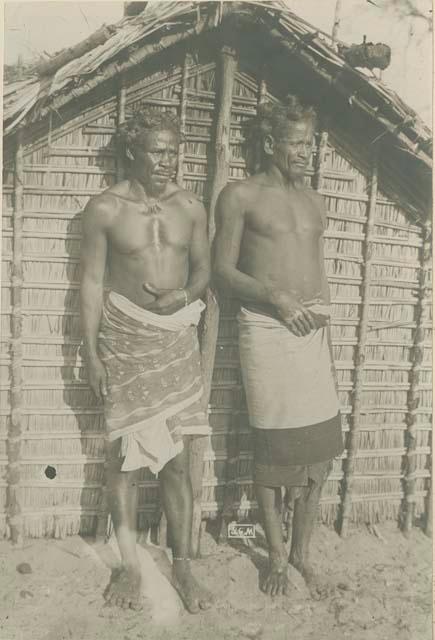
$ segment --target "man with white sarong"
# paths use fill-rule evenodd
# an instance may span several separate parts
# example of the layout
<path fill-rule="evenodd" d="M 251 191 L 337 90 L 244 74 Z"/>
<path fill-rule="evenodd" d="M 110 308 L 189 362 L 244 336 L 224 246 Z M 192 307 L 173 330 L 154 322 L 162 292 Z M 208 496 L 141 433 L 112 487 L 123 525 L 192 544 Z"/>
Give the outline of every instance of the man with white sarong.
<path fill-rule="evenodd" d="M 212 597 L 194 578 L 189 565 L 192 521 L 192 490 L 189 473 L 189 437 L 207 435 L 210 430 L 204 409 L 197 327 L 204 305 L 200 299 L 209 280 L 210 264 L 204 207 L 194 196 L 172 183 L 178 157 L 179 121 L 169 113 L 158 113 L 149 108 L 139 108 L 120 129 L 119 138 L 131 163 L 129 177 L 90 200 L 84 213 L 82 255 L 81 312 L 90 387 L 103 402 L 107 434 L 107 485 L 110 511 L 121 556 L 121 568 L 113 574 L 105 593 L 107 604 L 140 610 L 141 577 L 136 547 L 137 494 L 140 468 L 148 468 L 159 477 L 163 507 L 167 518 L 173 553 L 173 582 L 189 611 L 195 613 L 210 606 Z M 104 298 L 103 283 L 106 271 L 110 292 Z"/>
<path fill-rule="evenodd" d="M 322 487 L 332 466 L 333 458 L 341 454 L 343 449 L 339 409 L 328 336 L 330 311 L 330 299 L 323 258 L 323 232 L 327 221 L 322 197 L 305 185 L 304 176 L 312 149 L 315 120 L 314 110 L 303 106 L 296 97 L 290 95 L 284 105 L 262 105 L 248 132 L 248 167 L 253 175 L 244 181 L 230 184 L 221 192 L 217 206 L 217 227 L 214 268 L 217 282 L 222 289 L 243 302 L 238 316 L 240 360 L 254 445 L 254 482 L 269 548 L 269 573 L 263 586 L 264 592 L 274 595 L 288 592 L 288 561 L 301 573 L 314 598 L 325 597 L 331 590 L 331 585 L 315 572 L 309 561 L 309 543 L 316 519 Z M 280 509 L 282 487 L 291 488 L 295 497 L 290 558 L 286 553 L 282 532 Z"/>

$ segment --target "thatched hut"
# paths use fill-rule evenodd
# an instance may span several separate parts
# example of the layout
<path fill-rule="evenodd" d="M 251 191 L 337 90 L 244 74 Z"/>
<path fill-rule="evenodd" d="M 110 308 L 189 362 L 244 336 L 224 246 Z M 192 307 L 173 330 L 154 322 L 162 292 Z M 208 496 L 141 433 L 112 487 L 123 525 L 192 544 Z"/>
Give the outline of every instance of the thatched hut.
<path fill-rule="evenodd" d="M 97 32 L 94 36 L 35 68 L 35 76 L 5 87 L 4 100 L 3 256 L 0 451 L 0 533 L 7 536 L 60 536 L 106 530 L 107 514 L 104 492 L 104 429 L 101 411 L 88 387 L 80 351 L 78 293 L 81 211 L 89 198 L 123 176 L 124 168 L 114 149 L 114 128 L 142 101 L 180 114 L 186 140 L 180 147 L 177 181 L 200 196 L 210 211 L 210 238 L 214 234 L 213 211 L 217 195 L 227 181 L 245 178 L 242 129 L 262 100 L 278 101 L 291 92 L 318 107 L 321 123 L 307 178 L 324 196 L 327 204 L 326 263 L 333 299 L 332 337 L 347 449 L 335 466 L 321 501 L 321 518 L 328 523 L 340 522 L 344 534 L 352 523 L 375 523 L 387 518 L 401 519 L 406 530 L 428 513 L 430 503 L 431 367 L 431 289 L 430 280 L 431 132 L 405 103 L 370 72 L 350 67 L 339 53 L 336 43 L 277 2 L 160 2 Z M 205 446 L 203 467 L 201 445 L 197 447 L 193 468 L 199 518 L 244 518 L 255 506 L 251 476 L 251 444 L 238 361 L 234 300 L 221 300 L 218 333 L 218 309 L 211 293 L 202 335 L 204 371 L 211 388 L 209 403 L 213 434 Z M 144 471 L 140 489 L 139 526 L 159 522 L 157 480 Z"/>

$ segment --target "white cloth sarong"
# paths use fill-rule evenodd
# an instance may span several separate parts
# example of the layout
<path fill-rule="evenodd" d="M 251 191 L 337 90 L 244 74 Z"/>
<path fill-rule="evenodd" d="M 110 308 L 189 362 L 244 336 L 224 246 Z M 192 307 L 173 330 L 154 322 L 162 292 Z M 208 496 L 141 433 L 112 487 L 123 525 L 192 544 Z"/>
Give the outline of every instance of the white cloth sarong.
<path fill-rule="evenodd" d="M 300 337 L 294 335 L 284 323 L 274 318 L 242 307 L 238 315 L 240 361 L 251 426 L 260 429 L 287 429 L 298 428 L 323 422 L 336 416 L 339 410 L 339 405 L 333 375 L 326 326 L 312 331 L 308 335 Z M 314 314 L 329 315 L 329 308 L 325 305 L 314 305 L 309 308 Z"/>

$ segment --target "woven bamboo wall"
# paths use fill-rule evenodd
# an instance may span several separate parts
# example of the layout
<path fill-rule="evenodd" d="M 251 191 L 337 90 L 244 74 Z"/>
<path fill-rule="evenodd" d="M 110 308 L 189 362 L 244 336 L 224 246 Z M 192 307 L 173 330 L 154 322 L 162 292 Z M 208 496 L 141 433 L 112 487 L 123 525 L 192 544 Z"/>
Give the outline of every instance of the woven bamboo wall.
<path fill-rule="evenodd" d="M 105 527 L 103 419 L 88 387 L 80 351 L 78 303 L 80 213 L 89 198 L 114 182 L 123 170 L 117 163 L 113 140 L 116 123 L 142 101 L 181 113 L 186 140 L 182 150 L 178 181 L 208 203 L 211 168 L 208 161 L 213 137 L 215 98 L 215 63 L 207 53 L 195 59 L 154 72 L 129 78 L 115 95 L 61 123 L 54 116 L 36 141 L 25 147 L 23 271 L 23 403 L 20 492 L 25 534 L 32 536 L 92 533 Z M 431 412 L 430 316 L 419 307 L 419 287 L 423 248 L 421 228 L 411 224 L 402 209 L 384 197 L 379 184 L 375 218 L 369 309 L 369 329 L 361 395 L 363 409 L 356 456 L 352 519 L 357 523 L 397 517 L 403 496 L 403 481 L 407 466 L 405 433 L 411 420 L 417 425 L 417 448 L 414 453 L 416 514 L 422 513 L 429 475 L 428 465 Z M 327 204 L 326 263 L 333 301 L 332 335 L 345 433 L 349 430 L 354 399 L 354 369 L 361 317 L 361 291 L 368 202 L 369 178 L 355 168 L 332 134 L 325 150 L 321 189 Z M 205 457 L 203 491 L 204 516 L 214 517 L 225 500 L 242 517 L 254 506 L 251 475 L 252 454 L 249 429 L 241 382 L 237 351 L 236 302 L 223 300 L 210 406 L 213 431 Z M 6 533 L 4 513 L 6 497 L 7 439 L 10 417 L 10 336 L 13 185 L 14 177 L 13 159 L 7 157 L 4 174 L 0 458 L 0 533 Z M 241 67 L 236 77 L 232 113 L 230 181 L 245 178 L 242 148 L 242 123 L 254 115 L 261 90 L 253 71 Z M 338 515 L 344 461 L 338 460 L 326 485 L 321 506 L 321 519 L 331 524 Z M 157 521 L 159 514 L 157 481 L 148 473 L 143 471 L 139 499 L 139 525 Z M 423 361 L 417 386 L 411 384 L 415 363 L 415 325 L 421 316 L 425 325 Z M 307 181 L 315 180 L 318 162 L 316 146 Z M 56 468 L 56 478 L 48 479 L 43 472 L 48 464 Z"/>

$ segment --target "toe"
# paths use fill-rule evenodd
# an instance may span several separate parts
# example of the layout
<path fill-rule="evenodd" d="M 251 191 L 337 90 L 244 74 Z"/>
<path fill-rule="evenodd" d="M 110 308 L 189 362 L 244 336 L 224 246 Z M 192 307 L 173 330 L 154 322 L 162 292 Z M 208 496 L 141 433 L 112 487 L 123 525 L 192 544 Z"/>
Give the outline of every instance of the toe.
<path fill-rule="evenodd" d="M 116 596 L 114 593 L 110 593 L 108 598 L 107 601 L 108 606 L 115 606 L 116 602 Z"/>
<path fill-rule="evenodd" d="M 312 598 L 316 601 L 322 600 L 320 599 L 322 598 L 317 588 L 313 588 L 311 592 Z"/>
<path fill-rule="evenodd" d="M 200 609 L 199 604 L 197 600 L 192 600 L 185 603 L 188 610 L 191 614 L 195 614 L 199 613 Z"/>
<path fill-rule="evenodd" d="M 133 599 L 130 603 L 130 608 L 135 611 L 141 611 L 143 607 L 143 606 L 139 599 Z"/>
<path fill-rule="evenodd" d="M 201 601 L 200 599 L 199 605 L 202 610 L 207 610 L 211 608 L 213 604 L 212 600 L 210 599 L 202 599 Z"/>

